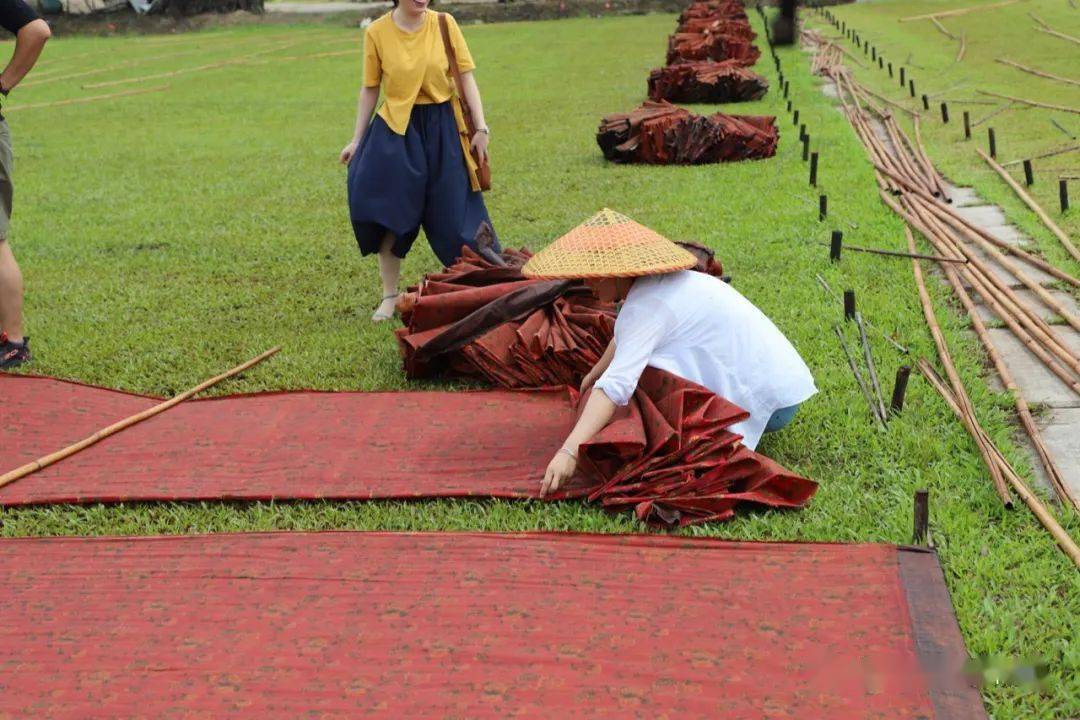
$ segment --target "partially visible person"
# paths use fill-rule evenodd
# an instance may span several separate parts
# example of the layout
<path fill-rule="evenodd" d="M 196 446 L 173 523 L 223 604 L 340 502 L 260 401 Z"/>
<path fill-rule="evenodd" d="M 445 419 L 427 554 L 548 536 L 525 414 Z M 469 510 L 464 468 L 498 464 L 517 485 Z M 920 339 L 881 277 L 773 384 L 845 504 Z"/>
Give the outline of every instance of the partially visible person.
<path fill-rule="evenodd" d="M 598 433 L 612 420 L 617 408 L 628 404 L 646 367 L 654 367 L 705 387 L 748 412 L 750 417 L 729 429 L 743 436 L 742 443 L 753 451 L 763 433 L 780 430 L 792 421 L 800 404 L 817 392 L 812 375 L 795 348 L 763 312 L 719 277 L 688 270 L 696 264 L 696 257 L 658 234 L 613 211 L 606 210 L 532 257 L 522 270 L 527 277 L 582 279 L 602 302 L 623 302 L 615 323 L 614 336 L 602 358 L 581 383 L 582 392 L 592 390 L 574 428 L 550 462 L 541 486 L 542 496 L 553 492 L 574 475 L 580 446 Z"/>
<path fill-rule="evenodd" d="M 22 311 L 24 286 L 21 272 L 13 254 L 8 240 L 13 198 L 12 169 L 13 159 L 10 129 L 0 113 L 0 371 L 26 363 L 31 359 L 28 337 L 24 335 Z M 48 25 L 24 0 L 0 0 L 0 25 L 16 36 L 12 57 L 0 75 L 0 112 L 3 101 L 33 67 L 51 33 Z"/>
<path fill-rule="evenodd" d="M 797 0 L 780 0 L 780 11 L 774 21 L 771 34 L 774 45 L 794 45 L 797 26 Z"/>
<path fill-rule="evenodd" d="M 401 259 L 408 253 L 422 225 L 433 251 L 446 267 L 456 262 L 464 245 L 475 247 L 477 231 L 492 224 L 481 194 L 473 148 L 483 160 L 487 157 L 489 133 L 474 72 L 475 64 L 457 23 L 447 14 L 449 40 L 456 56 L 464 87 L 456 88 L 470 108 L 476 133 L 467 139 L 461 105 L 455 102 L 451 71 L 437 13 L 428 8 L 429 0 L 393 0 L 394 9 L 371 23 L 365 31 L 363 73 L 354 136 L 341 152 L 340 161 L 348 165 L 348 197 L 353 230 L 362 255 L 377 253 L 383 294 L 371 320 L 378 323 L 392 319 L 397 298 Z M 384 102 L 372 120 L 381 89 Z"/>

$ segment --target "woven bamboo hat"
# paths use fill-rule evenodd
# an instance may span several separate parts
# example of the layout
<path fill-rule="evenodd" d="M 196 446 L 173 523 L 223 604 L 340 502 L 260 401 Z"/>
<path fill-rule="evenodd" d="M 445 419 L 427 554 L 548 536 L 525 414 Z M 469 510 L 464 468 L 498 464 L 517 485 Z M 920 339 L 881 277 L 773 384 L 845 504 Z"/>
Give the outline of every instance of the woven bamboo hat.
<path fill-rule="evenodd" d="M 689 252 L 652 230 L 615 211 L 606 208 L 538 252 L 527 262 L 522 271 L 525 276 L 532 277 L 572 279 L 579 278 L 634 277 L 666 273 L 691 268 L 696 264 L 696 258 Z"/>

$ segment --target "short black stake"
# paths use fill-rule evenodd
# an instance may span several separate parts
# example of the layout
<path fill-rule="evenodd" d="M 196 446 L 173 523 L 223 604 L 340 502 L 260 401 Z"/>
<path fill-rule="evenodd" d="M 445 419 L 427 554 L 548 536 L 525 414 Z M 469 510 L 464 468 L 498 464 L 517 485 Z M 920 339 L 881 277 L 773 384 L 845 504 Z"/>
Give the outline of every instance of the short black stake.
<path fill-rule="evenodd" d="M 1063 179 L 1059 179 L 1059 198 L 1061 210 L 1062 213 L 1066 212 L 1069 208 L 1068 188 L 1067 180 Z"/>
<path fill-rule="evenodd" d="M 830 250 L 830 261 L 837 262 L 841 259 L 842 241 L 842 231 L 838 230 L 832 231 Z"/>
<path fill-rule="evenodd" d="M 926 544 L 928 535 L 929 507 L 928 506 L 928 490 L 916 490 L 914 497 L 913 526 L 913 532 L 912 543 L 915 545 L 921 545 Z"/>
<path fill-rule="evenodd" d="M 893 69 L 893 65 L 890 61 L 888 64 L 888 69 L 889 77 L 892 78 L 894 77 Z"/>
<path fill-rule="evenodd" d="M 819 221 L 824 221 L 827 216 L 827 196 L 823 194 L 819 196 Z"/>
<path fill-rule="evenodd" d="M 971 140 L 971 134 L 970 115 L 969 111 L 963 111 L 963 119 L 965 139 Z"/>
<path fill-rule="evenodd" d="M 799 130 L 799 140 L 802 141 L 807 137 L 806 126 L 805 124 L 801 124 Z"/>
<path fill-rule="evenodd" d="M 799 124 L 799 111 L 800 110 L 796 109 L 793 114 L 793 124 L 796 126 L 800 125 Z"/>
<path fill-rule="evenodd" d="M 807 134 L 803 136 L 803 143 L 802 160 L 806 163 L 809 159 L 809 150 L 810 136 Z"/>
<path fill-rule="evenodd" d="M 1026 185 L 1030 186 L 1034 183 L 1033 170 L 1031 160 L 1023 160 L 1023 167 L 1025 178 Z"/>
<path fill-rule="evenodd" d="M 815 151 L 810 154 L 810 161 L 809 184 L 812 186 L 816 187 L 817 183 L 817 173 L 818 169 L 819 153 Z"/>
<path fill-rule="evenodd" d="M 922 97 L 922 101 L 924 108 L 924 110 L 929 110 L 929 100 L 927 95 L 923 93 Z"/>
<path fill-rule="evenodd" d="M 988 133 L 989 153 L 992 158 L 996 158 L 996 140 L 995 133 L 993 128 L 988 128 Z"/>
<path fill-rule="evenodd" d="M 947 104 L 943 101 L 940 106 L 942 121 L 945 125 L 949 123 L 949 117 Z"/>
<path fill-rule="evenodd" d="M 878 55 L 878 59 L 879 69 L 884 69 L 884 61 L 883 56 Z"/>
<path fill-rule="evenodd" d="M 915 85 L 913 80 L 909 80 L 909 91 L 910 95 L 912 98 L 916 97 Z"/>
<path fill-rule="evenodd" d="M 855 295 L 854 290 L 845 290 L 843 296 L 845 318 L 848 320 L 854 320 L 856 312 Z"/>
<path fill-rule="evenodd" d="M 787 111 L 790 112 L 792 111 L 792 103 L 790 99 L 787 102 Z"/>
<path fill-rule="evenodd" d="M 906 69 L 904 66 L 899 69 L 899 83 L 902 88 L 906 83 L 905 77 Z"/>
<path fill-rule="evenodd" d="M 911 367 L 906 365 L 898 368 L 896 375 L 890 406 L 891 413 L 894 415 L 898 414 L 902 411 L 906 393 Z"/>
<path fill-rule="evenodd" d="M 784 91 L 785 97 L 787 97 L 790 91 L 790 81 L 785 80 L 784 83 Z"/>
<path fill-rule="evenodd" d="M 876 62 L 878 58 L 877 59 L 877 55 L 876 46 L 872 46 L 874 47 L 871 47 L 871 57 L 872 61 Z"/>

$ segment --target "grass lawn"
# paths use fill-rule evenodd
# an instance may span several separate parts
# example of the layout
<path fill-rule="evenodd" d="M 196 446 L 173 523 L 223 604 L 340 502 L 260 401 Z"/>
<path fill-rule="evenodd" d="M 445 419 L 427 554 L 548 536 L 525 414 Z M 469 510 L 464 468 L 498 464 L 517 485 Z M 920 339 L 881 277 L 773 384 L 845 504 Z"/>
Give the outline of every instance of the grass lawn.
<path fill-rule="evenodd" d="M 844 46 L 861 57 L 864 67 L 852 66 L 858 78 L 874 89 L 922 114 L 922 135 L 935 162 L 955 183 L 974 186 L 982 197 L 1003 207 L 1010 219 L 1035 239 L 1047 258 L 1075 275 L 1080 271 L 1080 265 L 1071 259 L 1060 243 L 996 173 L 976 154 L 975 147 L 988 152 L 988 128 L 994 128 L 999 163 L 1025 159 L 1066 147 L 1080 146 L 1080 114 L 1015 104 L 1001 111 L 1010 101 L 979 93 L 986 91 L 1080 110 L 1080 45 L 1037 31 L 1032 14 L 1064 34 L 1080 37 L 1080 11 L 1059 0 L 1028 0 L 1012 5 L 940 19 L 940 23 L 954 36 L 967 38 L 963 58 L 957 63 L 960 42 L 948 38 L 929 20 L 899 22 L 900 18 L 989 3 L 976 0 L 946 3 L 929 0 L 882 0 L 837 7 L 833 12 L 883 53 L 898 75 L 901 65 L 916 83 L 917 97 L 911 95 L 848 41 Z M 1071 210 L 1061 213 L 1058 197 L 1058 178 L 1063 175 L 1080 176 L 1080 150 L 1033 161 L 1035 183 L 1027 190 L 1075 242 L 1080 235 L 1080 180 L 1070 180 Z M 1033 75 L 997 60 L 1004 59 L 1076 82 L 1072 84 Z M 962 112 L 969 111 L 972 124 L 972 141 L 964 141 Z M 1021 164 L 1008 168 L 1022 186 L 1025 176 Z M 939 105 L 948 103 L 950 123 L 942 123 Z M 825 19 L 816 17 L 810 25 L 826 30 Z M 930 111 L 924 111 L 920 95 L 926 93 L 930 101 Z M 906 113 L 897 114 L 910 127 Z M 827 35 L 838 36 L 838 32 L 828 27 Z"/>
<path fill-rule="evenodd" d="M 28 280 L 28 326 L 37 356 L 33 371 L 146 393 L 171 394 L 278 343 L 283 353 L 217 392 L 289 388 L 406 390 L 390 328 L 366 320 L 379 294 L 375 262 L 360 260 L 348 225 L 343 170 L 335 158 L 350 134 L 360 67 L 360 53 L 291 60 L 283 57 L 344 50 L 360 41 L 356 30 L 278 26 L 166 39 L 60 39 L 48 47 L 40 81 L 92 69 L 113 69 L 19 89 L 8 102 L 17 155 L 17 206 L 12 241 Z M 1080 596 L 1076 572 L 1027 510 L 1003 510 L 971 442 L 932 389 L 913 378 L 904 413 L 883 432 L 876 429 L 831 330 L 843 311 L 813 279 L 820 272 L 836 290 L 854 289 L 866 318 L 922 355 L 934 356 L 907 261 L 864 255 L 829 264 L 826 240 L 835 227 L 855 244 L 902 248 L 902 226 L 878 200 L 870 167 L 845 120 L 819 91 L 802 50 L 782 52 L 792 93 L 822 158 L 819 183 L 829 195 L 830 219 L 821 224 L 793 126 L 778 92 L 734 112 L 781 114 L 779 156 L 769 161 L 694 168 L 617 167 L 603 162 L 593 136 L 601 115 L 632 109 L 643 97 L 648 69 L 662 63 L 672 15 L 466 27 L 493 133 L 495 183 L 487 201 L 504 244 L 537 248 L 606 205 L 617 209 L 675 239 L 697 240 L 715 247 L 738 288 L 772 317 L 802 352 L 822 389 L 789 429 L 764 441 L 760 450 L 823 484 L 809 508 L 799 512 L 744 512 L 734 521 L 687 532 L 738 539 L 905 543 L 910 540 L 913 490 L 930 489 L 932 530 L 970 651 L 1050 660 L 1053 675 L 1042 694 L 1001 686 L 985 694 L 996 718 L 1057 718 L 1080 714 L 1077 638 Z M 314 528 L 636 531 L 630 519 L 573 503 L 446 501 L 421 503 L 175 504 L 0 511 L 3 535 L 162 533 Z M 1027 474 L 1030 463 L 1012 444 L 1011 401 L 987 388 L 981 351 L 958 314 L 946 310 L 945 288 L 933 287 L 945 330 L 986 427 Z M 169 83 L 168 91 L 81 105 L 17 110 L 18 105 Z M 80 84 L 143 76 L 266 51 L 252 62 L 94 90 Z M 403 267 L 410 282 L 438 265 L 420 242 Z M 910 361 L 874 335 L 878 366 L 890 380 L 898 365 Z M 1062 518 L 1072 533 L 1080 534 L 1076 517 Z"/>

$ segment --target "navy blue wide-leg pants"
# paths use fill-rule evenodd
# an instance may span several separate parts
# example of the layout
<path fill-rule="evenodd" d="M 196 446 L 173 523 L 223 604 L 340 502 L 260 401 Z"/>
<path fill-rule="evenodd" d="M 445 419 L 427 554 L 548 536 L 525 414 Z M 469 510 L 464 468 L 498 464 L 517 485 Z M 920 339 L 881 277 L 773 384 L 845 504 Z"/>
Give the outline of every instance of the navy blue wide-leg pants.
<path fill-rule="evenodd" d="M 405 136 L 395 134 L 381 117 L 376 116 L 351 162 L 348 171 L 348 200 L 353 228 L 361 253 L 365 255 L 378 252 L 387 230 L 394 235 L 393 254 L 405 258 L 422 226 L 433 250 L 443 264 L 449 266 L 458 260 L 463 245 L 475 247 L 474 237 L 482 222 L 491 222 L 481 193 L 472 191 L 452 107 L 448 103 L 414 105 Z"/>

